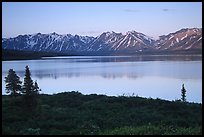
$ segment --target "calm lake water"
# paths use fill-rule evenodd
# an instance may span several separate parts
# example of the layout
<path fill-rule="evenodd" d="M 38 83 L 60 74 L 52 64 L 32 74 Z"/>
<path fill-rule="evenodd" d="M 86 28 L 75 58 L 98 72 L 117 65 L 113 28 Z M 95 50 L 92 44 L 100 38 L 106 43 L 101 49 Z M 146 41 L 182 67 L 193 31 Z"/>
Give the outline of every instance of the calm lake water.
<path fill-rule="evenodd" d="M 181 99 L 181 88 L 183 83 L 185 84 L 187 101 L 192 102 L 202 102 L 202 56 L 177 56 L 172 56 L 83 56 L 61 57 L 55 57 L 45 58 L 38 60 L 29 60 L 7 61 L 2 61 L 2 94 L 5 94 L 5 86 L 4 77 L 8 75 L 8 70 L 11 68 L 15 70 L 17 74 L 23 82 L 26 64 L 30 67 L 32 78 L 33 80 L 37 80 L 39 86 L 42 90 L 41 93 L 52 94 L 67 91 L 79 91 L 83 94 L 104 94 L 110 96 L 117 96 L 125 94 L 126 96 L 137 95 L 143 97 L 159 98 L 169 100 Z"/>

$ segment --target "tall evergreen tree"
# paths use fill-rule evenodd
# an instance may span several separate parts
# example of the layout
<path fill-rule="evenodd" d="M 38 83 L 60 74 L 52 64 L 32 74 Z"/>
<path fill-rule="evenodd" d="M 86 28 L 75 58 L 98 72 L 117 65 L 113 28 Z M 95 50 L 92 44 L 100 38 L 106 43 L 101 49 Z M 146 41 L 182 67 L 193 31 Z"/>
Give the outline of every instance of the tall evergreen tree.
<path fill-rule="evenodd" d="M 23 88 L 23 93 L 26 95 L 31 95 L 34 87 L 33 84 L 33 80 L 31 78 L 31 74 L 28 66 L 24 67 L 27 68 L 25 70 L 25 74 Z"/>
<path fill-rule="evenodd" d="M 11 93 L 9 94 L 16 96 L 19 92 L 17 91 L 21 91 L 21 87 L 22 89 L 21 85 L 22 81 L 21 83 L 19 76 L 18 77 L 16 73 L 13 69 L 9 69 L 7 77 L 5 77 L 6 87 L 6 92 L 7 94 Z"/>
<path fill-rule="evenodd" d="M 181 100 L 184 102 L 186 102 L 186 89 L 184 88 L 184 84 L 182 84 L 181 95 Z"/>
<path fill-rule="evenodd" d="M 26 66 L 25 69 L 25 75 L 24 79 L 23 92 L 25 96 L 24 96 L 26 103 L 26 105 L 32 109 L 32 107 L 36 106 L 36 94 L 35 96 L 33 81 L 31 77 L 31 73 L 28 66 Z"/>

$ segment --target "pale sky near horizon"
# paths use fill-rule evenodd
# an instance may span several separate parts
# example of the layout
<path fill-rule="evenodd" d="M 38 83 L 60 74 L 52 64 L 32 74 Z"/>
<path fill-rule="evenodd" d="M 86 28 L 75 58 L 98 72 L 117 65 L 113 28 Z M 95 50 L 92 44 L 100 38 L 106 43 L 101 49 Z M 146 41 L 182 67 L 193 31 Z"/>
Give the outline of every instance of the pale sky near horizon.
<path fill-rule="evenodd" d="M 79 34 L 77 35 L 97 36 L 104 32 L 109 31 L 119 32 L 124 33 L 134 30 L 145 34 L 152 37 L 156 38 L 161 35 L 166 35 L 173 32 L 177 31 L 183 28 L 202 28 L 202 2 L 2 2 L 2 38 L 16 37 L 18 35 L 39 33 L 38 32 L 45 34 L 55 32 L 59 34 L 73 34 L 71 35 Z"/>

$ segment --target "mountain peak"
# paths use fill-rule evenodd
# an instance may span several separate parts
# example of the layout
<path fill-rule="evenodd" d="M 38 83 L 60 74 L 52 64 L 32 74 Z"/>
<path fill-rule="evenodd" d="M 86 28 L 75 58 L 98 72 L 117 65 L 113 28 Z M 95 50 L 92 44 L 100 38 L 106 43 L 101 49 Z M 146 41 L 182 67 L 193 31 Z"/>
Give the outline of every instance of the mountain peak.
<path fill-rule="evenodd" d="M 49 34 L 54 35 L 60 35 L 56 33 L 57 32 L 53 32 Z"/>
<path fill-rule="evenodd" d="M 161 50 L 181 50 L 198 49 L 202 49 L 202 29 L 196 28 L 184 28 L 172 33 L 167 34 L 169 35 L 164 35 L 160 36 L 159 40 L 157 40 L 156 45 L 157 45 L 156 47 Z"/>
<path fill-rule="evenodd" d="M 44 34 L 38 33 L 30 35 L 20 35 L 16 37 L 12 38 L 8 38 L 6 39 L 2 38 L 2 49 L 33 51 L 37 51 L 71 53 L 79 53 L 77 54 L 83 53 L 87 54 L 92 53 L 96 54 L 100 52 L 107 53 L 115 53 L 119 52 L 120 53 L 135 54 L 139 52 L 141 53 L 147 51 L 155 52 L 159 51 L 186 50 L 198 50 L 202 49 L 202 28 L 184 28 L 180 30 L 173 33 L 169 33 L 168 35 L 162 35 L 156 40 L 142 33 L 138 32 L 134 30 L 125 32 L 127 34 L 118 33 L 111 31 L 104 32 L 100 35 L 96 37 L 83 36 L 77 35 L 65 34 L 61 35 L 54 32 L 48 34 Z"/>

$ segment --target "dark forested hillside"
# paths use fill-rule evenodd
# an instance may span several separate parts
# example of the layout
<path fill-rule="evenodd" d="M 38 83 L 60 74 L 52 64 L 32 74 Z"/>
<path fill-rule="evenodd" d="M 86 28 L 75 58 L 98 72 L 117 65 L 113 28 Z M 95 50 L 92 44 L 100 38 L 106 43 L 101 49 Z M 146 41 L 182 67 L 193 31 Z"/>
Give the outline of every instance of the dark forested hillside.
<path fill-rule="evenodd" d="M 14 60 L 29 59 L 40 59 L 41 57 L 50 56 L 62 56 L 64 55 L 69 56 L 69 54 L 56 53 L 42 52 L 25 51 L 24 51 L 8 50 L 2 49 L 2 60 Z"/>

